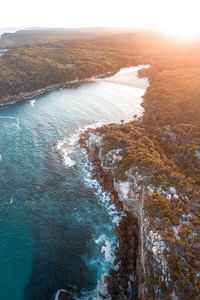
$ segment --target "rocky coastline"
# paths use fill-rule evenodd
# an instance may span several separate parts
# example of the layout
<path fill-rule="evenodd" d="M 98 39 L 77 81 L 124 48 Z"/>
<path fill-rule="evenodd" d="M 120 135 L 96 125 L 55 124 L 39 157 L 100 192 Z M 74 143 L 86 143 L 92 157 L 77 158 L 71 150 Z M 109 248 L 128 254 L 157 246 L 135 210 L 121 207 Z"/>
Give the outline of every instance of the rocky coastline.
<path fill-rule="evenodd" d="M 200 196 L 199 191 L 199 113 L 196 98 L 191 96 L 195 87 L 191 84 L 192 73 L 188 75 L 179 70 L 180 82 L 177 76 L 177 70 L 164 73 L 156 71 L 154 69 L 141 70 L 140 75 L 150 78 L 150 85 L 143 99 L 144 115 L 139 119 L 126 123 L 105 125 L 97 129 L 89 129 L 82 133 L 80 144 L 86 151 L 90 160 L 93 164 L 93 176 L 97 179 L 104 189 L 110 193 L 113 202 L 117 208 L 126 214 L 116 231 L 119 242 L 119 247 L 116 252 L 116 262 L 121 267 L 105 279 L 109 289 L 112 299 L 136 299 L 140 300 L 149 299 L 169 299 L 178 300 L 199 299 L 200 266 L 199 253 L 199 203 Z M 187 109 L 178 110 L 183 100 L 183 95 L 187 92 Z M 192 113 L 188 113 L 191 103 L 198 109 Z M 175 82 L 179 85 L 181 92 L 177 93 Z M 166 111 L 163 115 L 163 103 Z M 159 88 L 162 87 L 162 96 Z"/>
<path fill-rule="evenodd" d="M 116 230 L 116 235 L 119 242 L 119 246 L 115 253 L 116 257 L 115 263 L 119 266 L 118 271 L 113 271 L 107 276 L 104 279 L 107 285 L 109 293 L 113 299 L 118 300 L 127 299 L 135 299 L 144 300 L 143 293 L 140 283 L 142 279 L 140 269 L 141 269 L 140 258 L 140 228 L 137 213 L 131 208 L 121 201 L 118 193 L 115 188 L 113 175 L 111 171 L 103 166 L 98 154 L 100 150 L 95 146 L 91 146 L 88 142 L 90 134 L 95 131 L 92 129 L 88 129 L 81 134 L 80 141 L 81 147 L 86 151 L 89 158 L 93 165 L 92 176 L 100 183 L 103 188 L 110 193 L 112 201 L 118 210 L 123 212 L 124 214 Z"/>

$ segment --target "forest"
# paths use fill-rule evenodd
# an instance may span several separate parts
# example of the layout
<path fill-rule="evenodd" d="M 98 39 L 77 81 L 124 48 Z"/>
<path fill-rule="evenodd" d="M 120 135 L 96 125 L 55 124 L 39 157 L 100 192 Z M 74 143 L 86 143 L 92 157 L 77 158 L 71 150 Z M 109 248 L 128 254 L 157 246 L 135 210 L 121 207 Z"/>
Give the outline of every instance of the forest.
<path fill-rule="evenodd" d="M 103 144 L 104 158 L 113 149 L 121 149 L 120 154 L 123 158 L 115 163 L 114 176 L 117 181 L 126 181 L 130 179 L 127 174 L 138 177 L 137 183 L 139 187 L 145 188 L 146 196 L 143 207 L 146 221 L 145 229 L 146 240 L 145 244 L 147 273 L 145 283 L 146 290 L 145 295 L 146 299 L 170 299 L 173 290 L 180 299 L 199 299 L 199 293 L 200 279 L 199 275 L 200 265 L 200 253 L 199 249 L 200 241 L 200 87 L 200 73 L 198 51 L 191 47 L 182 51 L 181 55 L 160 55 L 150 69 L 144 69 L 140 71 L 140 75 L 149 77 L 150 86 L 143 98 L 144 113 L 142 117 L 125 124 L 113 124 L 103 127 L 100 131 L 103 137 Z M 157 264 L 151 248 L 156 244 L 151 245 L 148 237 L 153 235 L 159 237 L 159 242 L 163 247 L 163 251 L 159 252 L 161 265 L 159 268 L 159 257 Z M 166 278 L 162 277 L 164 271 Z M 163 271 L 162 261 L 165 266 Z"/>
<path fill-rule="evenodd" d="M 176 40 L 168 36 L 153 32 L 139 32 L 129 31 L 125 32 L 109 31 L 55 32 L 50 34 L 46 31 L 39 33 L 21 32 L 17 34 L 5 34 L 0 40 L 0 49 L 9 49 L 0 58 L 0 103 L 7 103 L 13 97 L 52 85 L 78 79 L 82 79 L 103 74 L 107 72 L 114 72 L 125 66 L 144 64 L 150 64 L 151 68 L 141 70 L 139 76 L 149 78 L 150 85 L 143 99 L 144 115 L 140 118 L 124 124 L 112 124 L 96 130 L 103 135 L 103 148 L 104 156 L 113 149 L 121 149 L 122 159 L 117 162 L 114 175 L 116 180 L 121 181 L 127 180 L 127 172 L 130 171 L 134 174 L 140 174 L 139 185 L 145 187 L 147 196 L 144 205 L 144 210 L 148 223 L 146 229 L 146 236 L 153 232 L 157 234 L 164 244 L 163 260 L 167 263 L 169 279 L 164 281 L 162 271 L 154 272 L 154 265 L 152 253 L 148 248 L 148 241 L 146 240 L 147 269 L 146 282 L 146 299 L 171 299 L 171 292 L 175 290 L 180 299 L 186 300 L 191 299 L 198 300 L 200 292 L 200 253 L 199 249 L 200 241 L 200 42 Z"/>
<path fill-rule="evenodd" d="M 199 54 L 199 44 L 189 45 L 178 43 L 167 36 L 156 32 L 139 32 L 123 30 L 90 29 L 70 30 L 58 30 L 51 30 L 21 31 L 14 33 L 4 33 L 0 39 L 0 49 L 8 50 L 0 56 L 0 103 L 6 103 L 12 100 L 17 96 L 23 98 L 23 93 L 30 93 L 40 89 L 44 89 L 53 85 L 65 83 L 69 81 L 78 80 L 100 75 L 109 72 L 117 72 L 121 67 L 148 63 L 161 69 L 164 61 L 165 66 L 169 69 L 173 67 L 175 57 L 178 55 L 178 65 L 182 65 L 187 60 L 191 66 L 195 66 L 195 59 Z M 192 51 L 192 61 L 190 55 L 191 50 Z"/>

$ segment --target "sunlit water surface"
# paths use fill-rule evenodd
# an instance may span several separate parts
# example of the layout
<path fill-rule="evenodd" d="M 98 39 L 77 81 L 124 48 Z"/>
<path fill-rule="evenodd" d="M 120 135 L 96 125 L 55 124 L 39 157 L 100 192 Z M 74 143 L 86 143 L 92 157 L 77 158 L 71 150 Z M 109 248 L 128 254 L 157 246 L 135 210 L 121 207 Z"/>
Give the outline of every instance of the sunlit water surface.
<path fill-rule="evenodd" d="M 101 278 L 113 268 L 114 249 L 117 243 L 114 230 L 120 217 L 111 203 L 108 194 L 102 191 L 96 181 L 91 179 L 90 170 L 91 166 L 78 144 L 78 135 L 80 131 L 84 127 L 130 119 L 133 115 L 142 113 L 141 102 L 141 97 L 145 92 L 148 83 L 146 79 L 137 79 L 137 68 L 129 68 L 122 70 L 110 79 L 100 80 L 65 89 L 60 89 L 31 100 L 4 107 L 0 111 L 0 300 L 48 300 L 57 298 L 59 289 L 71 290 L 75 296 L 84 299 L 97 299 L 98 290 L 102 289 Z"/>

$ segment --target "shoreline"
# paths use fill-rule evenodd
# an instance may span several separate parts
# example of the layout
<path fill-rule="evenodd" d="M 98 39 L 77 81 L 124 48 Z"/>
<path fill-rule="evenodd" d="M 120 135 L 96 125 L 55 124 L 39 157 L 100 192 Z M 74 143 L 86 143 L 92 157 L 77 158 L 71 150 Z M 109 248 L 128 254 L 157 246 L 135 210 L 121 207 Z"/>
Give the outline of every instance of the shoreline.
<path fill-rule="evenodd" d="M 14 104 L 20 102 L 33 99 L 35 97 L 37 97 L 57 89 L 62 88 L 66 88 L 71 87 L 85 83 L 90 82 L 97 79 L 109 78 L 111 76 L 115 74 L 120 70 L 118 69 L 116 70 L 110 71 L 105 73 L 82 79 L 79 79 L 68 81 L 61 83 L 51 85 L 45 88 L 38 89 L 33 91 L 34 92 L 28 92 L 22 93 L 19 95 L 10 96 L 2 97 L 0 100 L 3 103 L 0 103 L 0 108 L 5 106 Z"/>
<path fill-rule="evenodd" d="M 25 101 L 30 100 L 36 97 L 38 97 L 49 92 L 62 88 L 67 88 L 80 85 L 81 84 L 91 82 L 94 80 L 101 79 L 109 78 L 118 73 L 121 69 L 125 68 L 138 67 L 139 66 L 135 66 L 126 65 L 120 67 L 116 69 L 105 73 L 94 75 L 93 76 L 81 79 L 77 79 L 60 83 L 50 85 L 44 88 L 33 90 L 35 91 L 29 92 L 25 92 L 18 94 L 20 95 L 7 96 L 0 98 L 0 108 L 5 106 L 14 104 L 16 103 Z M 147 68 L 151 65 L 138 65 L 143 69 Z"/>
<path fill-rule="evenodd" d="M 87 134 L 95 131 L 92 129 L 87 129 L 81 134 L 80 141 L 81 147 L 85 149 L 93 166 L 92 176 L 101 184 L 103 188 L 111 194 L 111 202 L 115 205 L 117 210 L 125 212 L 125 215 L 120 222 L 119 226 L 116 227 L 114 232 L 119 242 L 119 247 L 115 250 L 116 257 L 115 264 L 120 266 L 117 271 L 111 270 L 110 274 L 104 276 L 104 281 L 113 300 L 130 299 L 138 299 L 142 300 L 143 298 L 139 296 L 140 292 L 140 281 L 138 269 L 140 264 L 138 260 L 140 250 L 139 227 L 140 226 L 137 214 L 134 210 L 127 207 L 120 199 L 120 197 L 114 186 L 114 177 L 109 170 L 103 168 L 101 161 L 98 157 L 97 153 L 88 147 L 87 146 Z M 23 97 L 18 100 L 17 99 L 11 103 L 7 103 L 2 106 L 4 106 L 32 99 L 35 97 L 63 87 L 70 87 L 89 82 L 96 79 L 105 78 L 117 73 L 119 71 L 114 71 L 87 78 L 54 85 L 42 90 L 38 90 Z M 105 128 L 106 124 L 102 127 Z"/>
<path fill-rule="evenodd" d="M 115 253 L 116 257 L 115 264 L 119 266 L 118 271 L 111 270 L 111 273 L 105 276 L 104 280 L 107 285 L 109 293 L 113 299 L 143 299 L 143 295 L 140 283 L 140 272 L 137 271 L 140 269 L 140 260 L 139 262 L 140 254 L 140 226 L 138 217 L 136 212 L 120 200 L 119 195 L 114 186 L 114 177 L 109 169 L 103 167 L 101 161 L 98 156 L 99 148 L 93 148 L 88 142 L 90 133 L 95 133 L 95 129 L 87 129 L 80 135 L 80 145 L 86 152 L 93 166 L 92 175 L 101 185 L 105 191 L 110 193 L 112 202 L 118 211 L 122 211 L 125 215 L 122 218 L 119 224 L 114 230 L 119 242 L 119 247 L 117 248 Z M 122 294 L 125 297 L 121 298 Z M 106 124 L 102 127 L 105 128 Z"/>
<path fill-rule="evenodd" d="M 144 243 L 143 238 L 143 206 L 145 195 L 144 189 L 138 194 L 139 200 L 142 204 L 139 212 L 135 207 L 124 202 L 115 186 L 115 178 L 111 167 L 105 167 L 102 160 L 102 145 L 98 143 L 96 144 L 90 141 L 90 134 L 95 136 L 97 131 L 97 136 L 103 136 L 106 129 L 109 125 L 104 125 L 97 129 L 93 128 L 88 128 L 83 132 L 81 134 L 79 141 L 81 148 L 85 150 L 93 166 L 92 175 L 100 184 L 104 190 L 110 193 L 111 201 L 119 212 L 123 212 L 124 215 L 120 221 L 119 225 L 115 229 L 115 234 L 118 240 L 119 244 L 115 252 L 116 258 L 114 264 L 118 266 L 118 271 L 111 270 L 109 274 L 104 277 L 104 281 L 113 300 L 131 299 L 140 300 L 144 300 L 144 290 L 145 272 L 143 246 Z M 143 101 L 141 97 L 141 106 Z"/>
<path fill-rule="evenodd" d="M 81 146 L 86 149 L 94 168 L 93 175 L 106 191 L 110 192 L 112 202 L 126 213 L 124 220 L 116 230 L 116 235 L 119 241 L 119 248 L 116 254 L 120 267 L 118 273 L 113 272 L 107 281 L 112 300 L 133 299 L 137 300 L 152 299 L 167 299 L 172 297 L 178 299 L 199 299 L 199 283 L 200 277 L 198 260 L 199 256 L 193 253 L 198 249 L 199 217 L 196 213 L 196 208 L 199 204 L 199 182 L 196 178 L 195 168 L 199 167 L 199 154 L 198 150 L 199 132 L 199 126 L 195 118 L 188 124 L 177 122 L 181 119 L 179 110 L 175 115 L 176 119 L 175 126 L 172 119 L 170 123 L 167 113 L 163 124 L 163 112 L 162 99 L 155 103 L 152 100 L 153 95 L 157 96 L 157 90 L 160 92 L 157 82 L 164 85 L 164 95 L 168 95 L 168 90 L 164 83 L 160 83 L 159 77 L 154 77 L 150 82 L 149 88 L 143 97 L 144 114 L 141 118 L 128 123 L 112 123 L 108 125 L 104 125 L 96 129 L 88 129 L 82 136 L 80 142 Z M 127 260 L 134 258 L 135 262 L 132 275 L 135 283 L 135 296 L 127 296 L 127 291 L 130 295 L 129 282 L 125 283 L 129 269 L 126 264 L 121 269 L 124 254 Z M 136 234 L 136 244 L 131 254 L 129 254 L 129 245 L 130 239 L 129 232 L 132 232 L 131 237 Z M 182 165 L 183 155 L 186 151 L 187 148 L 186 165 Z M 131 221 L 137 219 L 134 225 L 136 229 L 134 235 L 131 226 Z M 187 169 L 187 165 L 193 166 L 193 174 Z M 157 104 L 157 120 L 153 112 Z M 193 246 L 188 248 L 188 242 Z M 170 103 L 166 110 L 171 108 Z M 189 240 L 184 241 L 187 235 Z M 180 270 L 177 275 L 176 269 Z M 173 96 L 175 91 L 171 90 Z M 175 147 L 178 151 L 174 153 Z M 176 156 L 179 149 L 180 154 Z M 183 271 L 187 268 L 187 272 Z"/>

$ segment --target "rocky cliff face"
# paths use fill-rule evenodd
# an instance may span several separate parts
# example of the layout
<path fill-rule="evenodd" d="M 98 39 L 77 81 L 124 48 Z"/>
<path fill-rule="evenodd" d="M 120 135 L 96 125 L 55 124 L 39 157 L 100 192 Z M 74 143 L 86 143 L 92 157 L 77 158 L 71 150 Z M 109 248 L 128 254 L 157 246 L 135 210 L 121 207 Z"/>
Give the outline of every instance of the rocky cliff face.
<path fill-rule="evenodd" d="M 101 152 L 101 143 L 102 141 L 101 136 L 98 136 L 89 130 L 82 134 L 80 142 L 82 147 L 87 151 L 89 158 L 93 164 L 93 175 L 101 184 L 104 189 L 110 193 L 113 202 L 119 211 L 124 212 L 124 215 L 121 220 L 119 225 L 116 229 L 116 234 L 119 241 L 119 246 L 116 252 L 116 257 L 115 264 L 119 267 L 109 275 L 104 278 L 108 286 L 109 293 L 112 295 L 112 299 L 137 299 L 138 293 L 138 275 L 136 271 L 138 262 L 137 260 L 138 242 L 138 219 L 134 210 L 129 208 L 126 204 L 121 201 L 118 191 L 115 186 L 115 181 L 112 168 L 108 163 L 107 158 L 103 159 Z"/>
<path fill-rule="evenodd" d="M 93 130 L 86 131 L 81 138 L 81 146 L 85 148 L 94 167 L 93 176 L 98 179 L 104 188 L 111 193 L 112 200 L 119 209 L 124 211 L 125 215 L 116 231 L 119 241 L 119 248 L 116 254 L 119 270 L 108 279 L 108 284 L 113 299 L 174 299 L 199 299 L 199 281 L 198 264 L 196 264 L 198 243 L 197 236 L 197 227 L 193 228 L 191 220 L 192 216 L 188 209 L 189 200 L 185 192 L 171 185 L 158 183 L 151 178 L 157 177 L 161 167 L 159 160 L 154 159 L 158 154 L 153 152 L 153 146 L 150 141 L 144 138 L 143 128 L 133 126 L 132 130 L 138 131 L 139 146 L 143 148 L 141 141 L 151 146 L 145 154 L 148 159 L 144 168 L 144 159 L 137 163 L 124 163 L 129 154 L 124 152 L 124 148 L 127 144 L 128 136 L 115 142 L 108 144 L 108 136 L 111 140 L 109 128 L 113 126 L 117 132 L 116 126 L 121 126 L 127 129 L 127 125 L 111 125 Z M 149 153 L 154 156 L 153 163 L 150 158 Z M 142 156 L 140 152 L 137 147 L 137 155 Z M 167 162 L 167 158 L 162 157 L 162 161 Z M 192 252 L 195 261 L 191 261 Z M 187 238 L 187 242 L 183 239 Z"/>
<path fill-rule="evenodd" d="M 117 258 L 116 262 L 119 266 L 118 271 L 113 273 L 108 282 L 109 289 L 113 299 L 144 299 L 144 271 L 145 273 L 143 246 L 143 204 L 145 196 L 144 190 L 138 183 L 138 174 L 133 175 L 130 171 L 128 175 L 128 180 L 124 181 L 116 181 L 115 174 L 116 162 L 122 159 L 120 154 L 121 150 L 117 149 L 109 151 L 105 156 L 102 153 L 102 136 L 92 130 L 88 130 L 81 136 L 81 146 L 86 149 L 90 159 L 93 163 L 93 175 L 101 184 L 105 189 L 111 193 L 111 197 L 118 209 L 124 211 L 124 216 L 116 230 L 116 234 L 119 240 L 119 248 L 116 253 Z"/>

